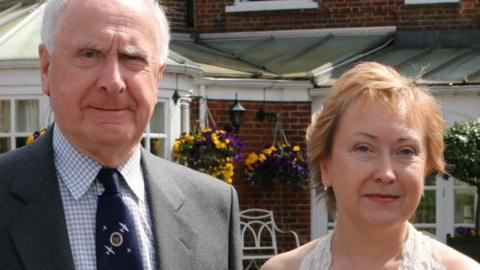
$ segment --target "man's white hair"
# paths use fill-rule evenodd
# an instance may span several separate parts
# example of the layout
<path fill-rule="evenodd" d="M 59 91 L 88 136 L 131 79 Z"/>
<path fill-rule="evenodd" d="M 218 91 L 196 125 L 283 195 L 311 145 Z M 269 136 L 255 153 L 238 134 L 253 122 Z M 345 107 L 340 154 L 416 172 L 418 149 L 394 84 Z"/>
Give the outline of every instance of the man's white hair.
<path fill-rule="evenodd" d="M 52 53 L 54 50 L 54 36 L 58 30 L 60 16 L 63 11 L 70 0 L 48 0 L 45 9 L 41 33 L 41 39 L 48 52 Z M 151 5 L 154 9 L 154 13 L 159 32 L 160 33 L 156 33 L 157 41 L 160 50 L 159 53 L 159 60 L 161 65 L 163 65 L 168 55 L 170 38 L 170 31 L 168 22 L 163 7 L 155 0 L 136 0 L 139 1 L 144 1 Z"/>

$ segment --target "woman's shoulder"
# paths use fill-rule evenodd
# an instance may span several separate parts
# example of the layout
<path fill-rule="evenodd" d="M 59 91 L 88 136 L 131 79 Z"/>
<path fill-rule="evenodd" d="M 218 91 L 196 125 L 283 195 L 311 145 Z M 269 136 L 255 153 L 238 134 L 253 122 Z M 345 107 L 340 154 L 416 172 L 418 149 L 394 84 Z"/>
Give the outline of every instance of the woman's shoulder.
<path fill-rule="evenodd" d="M 294 270 L 299 269 L 301 263 L 303 259 L 306 255 L 310 253 L 317 243 L 318 239 L 316 239 L 305 244 L 297 248 L 292 250 L 275 256 L 269 259 L 261 268 L 261 270 Z"/>
<path fill-rule="evenodd" d="M 446 245 L 432 238 L 430 238 L 431 244 L 435 256 L 444 267 L 448 270 L 452 269 L 453 270 L 480 270 L 480 264 L 475 261 L 469 257 Z"/>

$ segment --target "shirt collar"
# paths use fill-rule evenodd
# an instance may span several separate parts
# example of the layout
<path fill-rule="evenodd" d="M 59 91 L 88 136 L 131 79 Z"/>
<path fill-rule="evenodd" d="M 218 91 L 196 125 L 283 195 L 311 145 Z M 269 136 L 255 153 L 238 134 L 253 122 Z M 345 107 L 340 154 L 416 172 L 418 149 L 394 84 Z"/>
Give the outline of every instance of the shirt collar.
<path fill-rule="evenodd" d="M 60 179 L 62 180 L 74 198 L 77 200 L 85 194 L 94 181 L 102 166 L 101 164 L 78 151 L 64 136 L 58 127 L 54 124 L 53 145 L 55 166 Z M 130 188 L 139 201 L 144 201 L 144 185 L 143 176 L 140 163 L 140 147 L 138 147 L 126 162 L 117 169 L 122 175 L 126 181 L 127 186 Z"/>
<path fill-rule="evenodd" d="M 143 175 L 140 163 L 141 155 L 140 147 L 137 147 L 134 152 L 127 161 L 127 162 L 120 166 L 118 170 L 122 175 L 126 181 L 127 185 L 133 192 L 139 201 L 144 201 L 144 192 L 145 194 Z"/>

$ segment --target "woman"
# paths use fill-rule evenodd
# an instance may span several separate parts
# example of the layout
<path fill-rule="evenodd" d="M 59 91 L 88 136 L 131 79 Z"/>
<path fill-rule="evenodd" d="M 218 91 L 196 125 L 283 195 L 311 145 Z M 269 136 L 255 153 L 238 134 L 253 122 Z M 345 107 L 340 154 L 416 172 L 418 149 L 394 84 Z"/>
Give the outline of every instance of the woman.
<path fill-rule="evenodd" d="M 307 135 L 308 155 L 312 177 L 318 194 L 326 198 L 329 209 L 336 212 L 336 223 L 335 230 L 322 238 L 312 241 L 296 249 L 272 258 L 263 265 L 262 270 L 275 270 L 392 269 L 480 269 L 479 265 L 474 260 L 419 232 L 409 222 L 422 197 L 425 176 L 434 171 L 444 173 L 443 136 L 445 125 L 438 106 L 433 97 L 424 89 L 420 88 L 391 68 L 374 62 L 360 63 L 340 77 L 324 102 L 323 109 L 309 128 Z"/>

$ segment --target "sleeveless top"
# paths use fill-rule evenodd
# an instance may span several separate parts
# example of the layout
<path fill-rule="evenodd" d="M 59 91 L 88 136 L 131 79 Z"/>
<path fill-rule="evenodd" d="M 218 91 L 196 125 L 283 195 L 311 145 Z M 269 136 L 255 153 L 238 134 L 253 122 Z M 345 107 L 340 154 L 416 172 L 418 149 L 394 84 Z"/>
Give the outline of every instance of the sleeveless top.
<path fill-rule="evenodd" d="M 401 249 L 401 253 L 403 261 L 398 270 L 447 270 L 438 260 L 433 253 L 429 237 L 418 231 L 410 224 L 407 238 Z M 333 231 L 319 239 L 312 251 L 305 256 L 302 261 L 299 270 L 330 270 L 332 259 L 330 251 L 330 247 Z"/>

